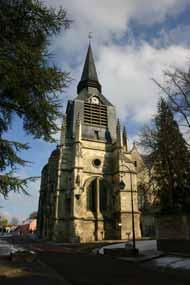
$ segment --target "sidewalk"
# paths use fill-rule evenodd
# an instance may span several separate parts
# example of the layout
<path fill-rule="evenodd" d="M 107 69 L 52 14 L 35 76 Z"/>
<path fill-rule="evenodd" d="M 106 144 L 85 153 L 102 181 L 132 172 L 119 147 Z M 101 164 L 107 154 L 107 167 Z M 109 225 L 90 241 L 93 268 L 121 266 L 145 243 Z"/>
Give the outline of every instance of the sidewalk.
<path fill-rule="evenodd" d="M 156 240 L 144 240 L 139 241 L 136 241 L 136 246 L 139 250 L 139 256 L 135 257 L 124 257 L 120 256 L 116 257 L 116 258 L 127 261 L 127 262 L 138 263 L 138 262 L 142 263 L 146 263 L 146 266 L 157 267 L 168 268 L 175 269 L 190 270 L 190 258 L 189 256 L 179 255 L 179 252 L 176 256 L 173 252 L 173 254 L 165 253 L 158 251 L 156 245 Z M 116 248 L 125 248 L 125 244 L 124 243 L 121 243 L 117 244 L 109 245 L 102 247 L 103 248 L 97 250 L 99 254 L 104 254 L 104 249 L 107 248 L 113 249 Z"/>
<path fill-rule="evenodd" d="M 6 241 L 2 239 L 0 239 L 0 256 L 9 256 L 14 247 L 14 246 L 10 244 Z"/>

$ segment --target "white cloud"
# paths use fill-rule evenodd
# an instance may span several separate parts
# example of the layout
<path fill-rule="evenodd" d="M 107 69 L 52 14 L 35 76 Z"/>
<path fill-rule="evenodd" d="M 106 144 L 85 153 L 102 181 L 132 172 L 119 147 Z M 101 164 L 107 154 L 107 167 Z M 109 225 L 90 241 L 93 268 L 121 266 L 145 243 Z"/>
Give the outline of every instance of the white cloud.
<path fill-rule="evenodd" d="M 53 2 L 50 0 L 43 1 L 47 3 L 51 6 L 58 6 L 63 5 L 77 24 L 79 25 L 83 22 L 84 23 L 90 23 L 91 27 L 101 28 L 113 32 L 117 32 L 121 31 L 125 29 L 125 25 L 132 19 L 142 24 L 148 24 L 152 25 L 153 23 L 162 22 L 166 17 L 176 15 L 182 12 L 185 8 L 187 9 L 190 4 L 190 0 L 161 0 L 157 1 L 147 0 L 99 0 L 95 1 L 83 0 L 71 0 L 67 1 L 61 0 L 54 0 Z"/>
<path fill-rule="evenodd" d="M 63 69 L 66 65 L 71 71 L 75 79 L 79 80 L 87 46 L 87 36 L 89 31 L 94 32 L 93 48 L 95 55 L 97 68 L 103 88 L 104 95 L 117 106 L 120 115 L 123 119 L 127 118 L 137 122 L 145 122 L 149 120 L 155 110 L 158 96 L 158 89 L 151 79 L 153 77 L 161 81 L 163 69 L 170 65 L 177 66 L 185 64 L 188 54 L 188 49 L 180 46 L 173 45 L 169 45 L 164 48 L 156 48 L 147 43 L 143 43 L 138 47 L 133 44 L 120 46 L 113 43 L 114 39 L 124 36 L 127 32 L 128 27 L 128 23 L 132 20 L 145 25 L 150 25 L 164 21 L 167 17 L 176 15 L 180 13 L 186 8 L 190 9 L 190 0 L 162 0 L 158 1 L 146 0 L 99 0 L 95 1 L 83 0 L 74 0 L 66 1 L 58 0 L 54 1 L 46 0 L 46 2 L 53 6 L 62 4 L 68 11 L 70 16 L 74 20 L 71 29 L 59 36 L 53 43 L 52 50 L 58 51 L 60 58 L 64 55 L 63 62 Z M 173 32 L 168 39 L 168 44 L 176 32 L 179 36 L 180 31 Z M 67 90 L 72 98 L 77 90 L 72 88 L 72 92 Z"/>
<path fill-rule="evenodd" d="M 190 0 L 161 0 L 157 1 L 147 0 L 98 0 L 94 1 L 84 0 L 68 0 L 70 1 L 56 0 L 53 1 L 47 0 L 45 2 L 52 6 L 58 6 L 62 5 L 68 11 L 70 18 L 74 20 L 72 27 L 72 31 L 65 32 L 63 40 L 61 37 L 54 42 L 54 46 L 61 48 L 68 54 L 75 53 L 76 57 L 76 51 L 84 49 L 87 41 L 88 32 L 93 32 L 97 46 L 103 43 L 109 42 L 113 40 L 113 38 L 119 38 L 126 34 L 129 22 L 132 20 L 140 24 L 151 25 L 162 22 L 169 16 L 174 16 L 180 13 L 185 9 L 190 9 Z"/>
<path fill-rule="evenodd" d="M 163 69 L 176 66 L 183 68 L 187 63 L 187 59 L 189 52 L 189 50 L 183 47 L 177 46 L 170 47 L 163 49 L 157 49 L 146 43 L 142 43 L 140 47 L 136 48 L 133 46 L 118 47 L 118 46 L 103 47 L 100 52 L 100 56 L 97 65 L 100 72 L 100 80 L 103 86 L 103 92 L 108 99 L 116 106 L 122 119 L 132 120 L 138 123 L 144 123 L 148 121 L 155 111 L 159 93 L 158 88 L 152 80 L 154 78 L 159 81 L 162 81 L 163 77 Z"/>
<path fill-rule="evenodd" d="M 133 19 L 142 24 L 151 25 L 155 23 L 159 23 L 163 21 L 170 16 L 175 16 L 181 13 L 185 8 L 189 8 L 190 2 L 189 0 L 161 0 L 157 1 L 147 0 L 141 0 L 143 1 L 135 0 L 136 1 L 130 0 L 132 1 L 128 1 L 135 7 L 133 14 L 131 16 Z M 127 2 L 126 5 L 127 7 Z"/>

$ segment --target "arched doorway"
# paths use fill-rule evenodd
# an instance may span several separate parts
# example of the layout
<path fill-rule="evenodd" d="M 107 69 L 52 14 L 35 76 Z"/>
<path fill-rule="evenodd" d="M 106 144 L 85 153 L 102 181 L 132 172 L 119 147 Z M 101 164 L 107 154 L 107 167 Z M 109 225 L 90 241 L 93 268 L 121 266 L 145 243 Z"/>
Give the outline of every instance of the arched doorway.
<path fill-rule="evenodd" d="M 112 220 L 110 219 L 111 215 L 111 208 L 112 203 L 111 198 L 112 197 L 111 192 L 112 194 L 111 188 L 106 180 L 100 177 L 94 177 L 89 183 L 87 187 L 87 209 L 93 213 L 94 217 L 94 239 L 97 240 L 109 239 L 108 226 L 108 224 L 110 229 L 110 223 L 112 223 Z"/>

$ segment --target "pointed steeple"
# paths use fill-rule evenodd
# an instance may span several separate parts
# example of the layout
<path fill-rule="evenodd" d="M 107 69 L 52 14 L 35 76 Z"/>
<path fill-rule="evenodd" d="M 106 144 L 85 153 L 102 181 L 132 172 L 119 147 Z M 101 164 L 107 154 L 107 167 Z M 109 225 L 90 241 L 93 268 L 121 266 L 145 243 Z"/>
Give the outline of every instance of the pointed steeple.
<path fill-rule="evenodd" d="M 83 89 L 89 87 L 93 87 L 98 89 L 101 94 L 101 86 L 98 80 L 98 78 L 94 61 L 92 50 L 90 43 L 89 44 L 88 49 L 84 66 L 82 74 L 81 79 L 77 87 L 77 91 L 79 95 L 79 92 Z"/>

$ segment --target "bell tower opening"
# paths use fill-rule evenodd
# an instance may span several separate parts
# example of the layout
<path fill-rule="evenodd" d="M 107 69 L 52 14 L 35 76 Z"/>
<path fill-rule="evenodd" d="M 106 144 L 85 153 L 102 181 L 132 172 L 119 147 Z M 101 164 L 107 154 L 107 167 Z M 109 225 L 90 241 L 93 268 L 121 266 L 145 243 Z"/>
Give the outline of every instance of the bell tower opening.
<path fill-rule="evenodd" d="M 84 105 L 84 123 L 87 124 L 104 127 L 107 127 L 108 123 L 107 114 L 107 106 L 98 104 L 90 103 L 85 102 Z"/>

